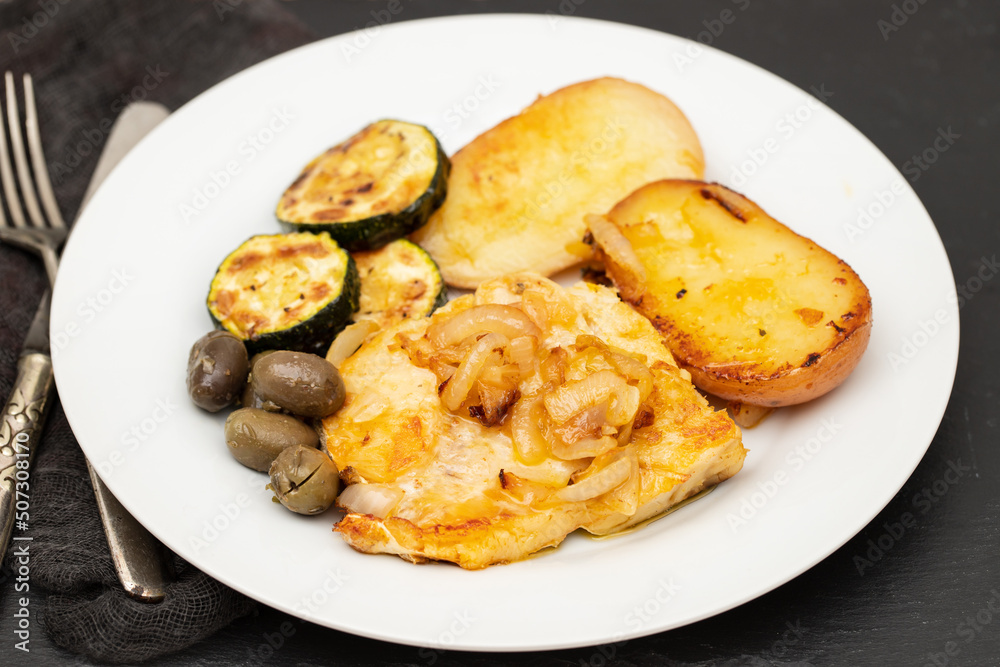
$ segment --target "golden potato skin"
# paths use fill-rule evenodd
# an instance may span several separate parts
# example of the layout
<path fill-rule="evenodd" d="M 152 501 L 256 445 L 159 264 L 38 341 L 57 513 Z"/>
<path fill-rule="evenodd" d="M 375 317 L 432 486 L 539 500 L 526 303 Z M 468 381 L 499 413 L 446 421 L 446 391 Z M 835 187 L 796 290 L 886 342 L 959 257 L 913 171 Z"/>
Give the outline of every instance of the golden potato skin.
<path fill-rule="evenodd" d="M 606 210 L 638 186 L 661 178 L 702 178 L 705 162 L 698 138 L 683 113 L 667 98 L 641 85 L 615 78 L 603 78 L 570 85 L 540 98 L 520 113 L 479 136 L 453 156 L 447 199 L 426 225 L 411 237 L 436 260 L 448 285 L 472 289 L 488 279 L 516 271 L 534 271 L 548 276 L 580 262 L 587 255 L 580 243 L 585 231 L 584 214 Z"/>
<path fill-rule="evenodd" d="M 609 277 L 640 311 L 661 331 L 679 364 L 691 373 L 694 383 L 704 391 L 732 401 L 771 407 L 799 404 L 825 394 L 843 382 L 858 363 L 869 341 L 872 318 L 870 294 L 861 279 L 844 261 L 775 220 L 752 201 L 720 185 L 681 180 L 665 180 L 643 186 L 615 206 L 606 216 L 628 240 L 640 261 L 645 275 L 641 285 L 628 284 L 635 272 L 619 267 L 598 249 Z"/>

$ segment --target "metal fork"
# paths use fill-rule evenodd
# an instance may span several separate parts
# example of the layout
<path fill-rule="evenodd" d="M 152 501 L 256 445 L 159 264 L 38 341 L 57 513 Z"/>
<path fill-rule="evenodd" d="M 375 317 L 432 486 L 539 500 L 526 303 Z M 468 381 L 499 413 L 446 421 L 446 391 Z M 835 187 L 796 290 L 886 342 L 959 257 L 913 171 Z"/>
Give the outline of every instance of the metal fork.
<path fill-rule="evenodd" d="M 50 283 L 54 286 L 58 264 L 58 251 L 67 236 L 67 230 L 53 193 L 41 144 L 31 75 L 25 74 L 23 80 L 26 113 L 25 126 L 35 179 L 38 185 L 38 197 L 33 185 L 20 128 L 20 121 L 13 74 L 8 71 L 5 76 L 7 118 L 11 136 L 11 146 L 17 170 L 18 181 L 30 221 L 30 227 L 26 222 L 13 175 L 5 133 L 0 129 L 0 177 L 4 195 L 0 202 L 6 201 L 13 227 L 8 222 L 0 204 L 0 239 L 39 253 L 43 259 Z M 39 196 L 48 220 L 48 225 L 39 206 Z"/>
<path fill-rule="evenodd" d="M 41 144 L 32 78 L 26 73 L 23 78 L 26 140 L 31 158 L 30 170 L 23 140 L 13 73 L 5 73 L 6 111 L 10 137 L 10 149 L 0 121 L 0 181 L 3 191 L 0 201 L 0 239 L 36 252 L 42 257 L 52 287 L 55 282 L 59 260 L 59 250 L 67 236 L 67 229 L 54 196 Z M 38 308 L 18 362 L 18 375 L 10 398 L 0 418 L 0 559 L 1 561 L 15 524 L 26 527 L 30 518 L 27 508 L 30 495 L 30 466 L 41 432 L 54 384 L 48 337 L 50 291 L 47 291 Z M 162 601 L 171 572 L 162 545 L 126 511 L 98 477 L 88 461 L 87 465 L 115 568 L 126 591 L 134 598 L 149 602 Z M 10 214 L 10 223 L 2 210 L 5 202 Z M 19 536 L 15 540 L 31 538 Z"/>

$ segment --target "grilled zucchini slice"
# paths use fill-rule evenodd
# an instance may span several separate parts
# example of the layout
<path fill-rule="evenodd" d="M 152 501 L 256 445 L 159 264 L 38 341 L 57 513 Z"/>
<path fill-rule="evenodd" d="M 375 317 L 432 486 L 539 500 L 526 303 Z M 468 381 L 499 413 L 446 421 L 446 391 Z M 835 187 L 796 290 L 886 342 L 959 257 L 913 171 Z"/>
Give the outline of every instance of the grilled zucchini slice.
<path fill-rule="evenodd" d="M 373 320 L 383 329 L 406 319 L 420 318 L 428 315 L 447 302 L 447 289 L 437 264 L 421 247 L 405 239 L 399 239 L 377 250 L 353 254 L 361 281 L 359 308 L 354 317 L 354 321 Z"/>
<path fill-rule="evenodd" d="M 280 199 L 276 212 L 279 222 L 288 231 L 328 232 L 343 247 L 351 251 L 376 249 L 423 226 L 445 199 L 450 163 L 438 140 L 426 127 L 396 120 L 381 120 L 366 127 L 344 142 L 328 150 L 309 163 Z"/>
<path fill-rule="evenodd" d="M 229 331 L 244 341 L 251 353 L 269 349 L 297 350 L 322 354 L 358 308 L 359 278 L 353 258 L 327 234 L 296 233 L 292 234 L 262 235 L 251 237 L 224 259 L 213 279 L 207 299 L 209 313 L 216 326 Z"/>

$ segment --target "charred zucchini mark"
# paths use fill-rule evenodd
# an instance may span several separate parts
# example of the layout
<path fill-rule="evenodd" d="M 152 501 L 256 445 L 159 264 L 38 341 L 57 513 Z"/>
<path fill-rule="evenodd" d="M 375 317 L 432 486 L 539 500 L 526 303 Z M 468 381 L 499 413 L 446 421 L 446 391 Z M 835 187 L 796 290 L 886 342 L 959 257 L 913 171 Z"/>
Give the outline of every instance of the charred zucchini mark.
<path fill-rule="evenodd" d="M 312 352 L 330 341 L 357 308 L 358 294 L 357 272 L 351 257 L 326 234 L 278 234 L 255 236 L 243 243 L 224 260 L 213 279 L 207 300 L 208 309 L 214 323 L 244 340 L 251 351 L 267 349 L 294 349 Z"/>
<path fill-rule="evenodd" d="M 700 193 L 703 198 L 707 200 L 712 200 L 716 202 L 733 217 L 745 224 L 747 221 L 742 211 L 741 211 L 726 200 L 707 188 L 701 188 Z"/>

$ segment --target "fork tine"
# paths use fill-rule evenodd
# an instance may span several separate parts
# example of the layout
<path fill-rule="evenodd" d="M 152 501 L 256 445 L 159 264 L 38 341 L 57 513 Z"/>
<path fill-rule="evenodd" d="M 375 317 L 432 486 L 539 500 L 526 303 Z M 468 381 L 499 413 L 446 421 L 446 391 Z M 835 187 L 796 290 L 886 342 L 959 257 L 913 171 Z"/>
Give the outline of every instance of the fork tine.
<path fill-rule="evenodd" d="M 64 230 L 66 226 L 58 206 L 50 181 L 41 141 L 32 79 L 29 74 L 23 74 L 23 84 L 25 99 L 27 140 L 29 147 L 35 179 L 40 197 L 51 227 Z"/>
<path fill-rule="evenodd" d="M 22 196 L 32 224 L 43 229 L 46 225 L 36 195 L 31 173 L 29 169 L 20 126 L 20 120 L 12 72 L 7 71 L 5 77 L 7 84 L 7 108 L 11 150 L 16 168 Z"/>
<path fill-rule="evenodd" d="M 14 226 L 21 228 L 26 227 L 14 180 L 7 144 L 5 131 L 0 120 L 0 178 L 2 182 L 4 194 Z M 13 78 L 11 73 L 7 72 L 5 76 L 8 106 L 12 98 L 13 90 Z"/>

